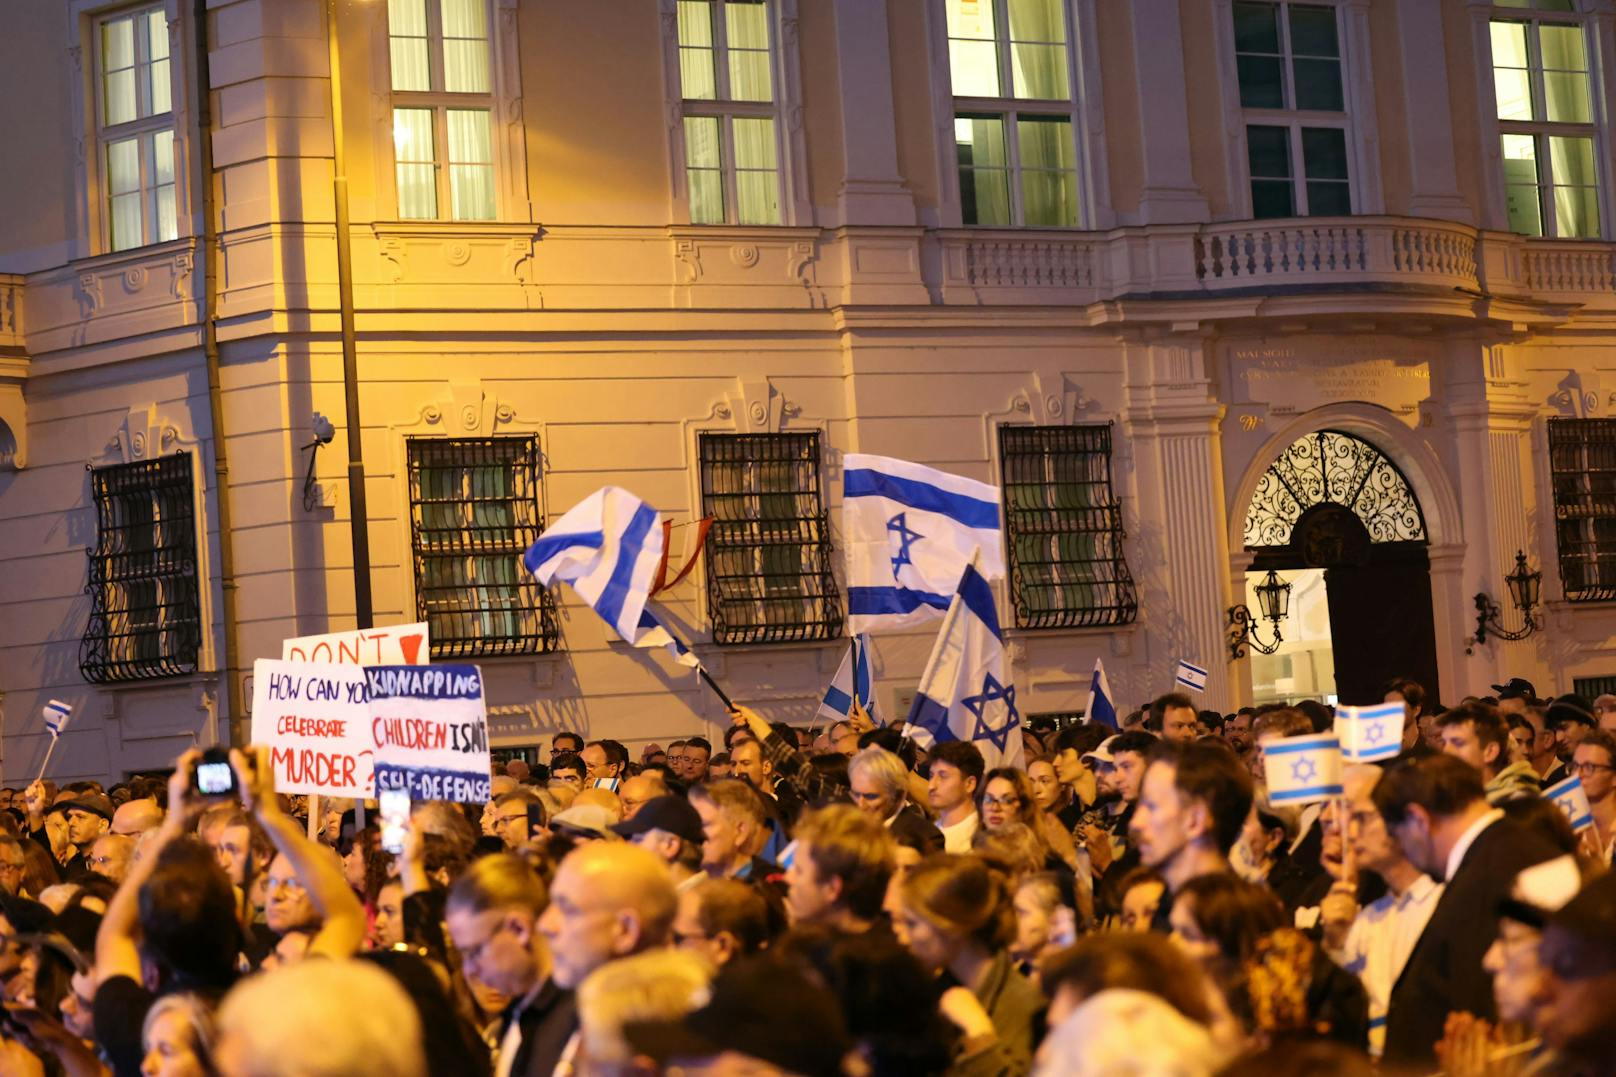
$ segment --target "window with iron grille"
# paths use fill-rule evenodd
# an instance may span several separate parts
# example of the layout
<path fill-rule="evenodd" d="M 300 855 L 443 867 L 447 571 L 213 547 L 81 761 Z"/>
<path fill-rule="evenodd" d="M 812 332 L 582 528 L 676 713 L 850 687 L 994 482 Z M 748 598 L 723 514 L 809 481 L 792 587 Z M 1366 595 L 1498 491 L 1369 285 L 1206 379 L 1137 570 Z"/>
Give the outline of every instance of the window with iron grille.
<path fill-rule="evenodd" d="M 820 483 L 820 443 L 818 433 L 746 435 L 701 434 L 698 442 L 703 513 L 715 519 L 707 540 L 707 581 L 714 642 L 722 644 L 770 643 L 830 639 L 839 635 L 842 625 L 841 601 L 830 567 L 831 543 Z"/>
<path fill-rule="evenodd" d="M 1574 679 L 1573 692 L 1587 700 L 1592 701 L 1603 695 L 1610 694 L 1616 694 L 1616 675 L 1608 676 L 1587 677 Z"/>
<path fill-rule="evenodd" d="M 457 658 L 553 652 L 560 640 L 552 597 L 522 568 L 521 557 L 544 528 L 539 502 L 539 445 L 535 436 L 466 439 L 409 439 L 407 446 L 412 548 L 417 617 L 428 623 L 433 657 Z"/>
<path fill-rule="evenodd" d="M 1132 623 L 1137 613 L 1137 596 L 1124 556 L 1120 506 L 1114 498 L 1110 473 L 1111 437 L 1110 424 L 1068 426 L 1000 426 L 1000 440 L 1010 589 L 1019 628 L 1072 628 Z"/>
<path fill-rule="evenodd" d="M 97 543 L 89 553 L 87 590 L 93 604 L 80 650 L 80 669 L 85 679 L 98 684 L 187 674 L 196 671 L 201 638 L 201 620 L 196 558 L 196 528 L 192 456 L 184 453 L 91 470 L 91 486 L 97 521 Z"/>
<path fill-rule="evenodd" d="M 1548 424 L 1551 470 L 1560 572 L 1566 598 L 1572 601 L 1606 601 L 1616 599 L 1616 419 L 1549 419 Z"/>

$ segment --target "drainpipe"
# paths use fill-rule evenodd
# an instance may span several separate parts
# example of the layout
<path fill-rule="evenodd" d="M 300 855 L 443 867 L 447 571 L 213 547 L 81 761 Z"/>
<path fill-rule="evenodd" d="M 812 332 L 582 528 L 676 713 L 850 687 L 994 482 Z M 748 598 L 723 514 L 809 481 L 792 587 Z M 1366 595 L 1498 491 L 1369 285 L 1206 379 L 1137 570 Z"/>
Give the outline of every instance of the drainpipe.
<path fill-rule="evenodd" d="M 242 681 L 238 673 L 238 649 L 237 585 L 234 572 L 232 515 L 230 506 L 228 453 L 221 388 L 220 359 L 215 321 L 218 298 L 218 246 L 211 133 L 212 122 L 206 0 L 194 0 L 195 70 L 193 101 L 196 116 L 195 145 L 199 165 L 202 235 L 197 254 L 203 284 L 198 295 L 208 387 L 214 461 L 214 483 L 219 534 L 219 566 L 224 634 L 222 675 L 225 681 L 230 744 L 245 745 L 248 739 Z"/>

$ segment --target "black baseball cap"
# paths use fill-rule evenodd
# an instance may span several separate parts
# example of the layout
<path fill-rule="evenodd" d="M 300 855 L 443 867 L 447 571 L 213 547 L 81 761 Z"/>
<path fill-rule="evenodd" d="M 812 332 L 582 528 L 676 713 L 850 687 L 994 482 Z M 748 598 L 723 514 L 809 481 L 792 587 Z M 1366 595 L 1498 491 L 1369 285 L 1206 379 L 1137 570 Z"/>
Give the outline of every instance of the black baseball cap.
<path fill-rule="evenodd" d="M 629 1022 L 622 1032 L 634 1052 L 647 1055 L 664 1065 L 672 1059 L 699 1059 L 733 1051 L 805 1077 L 841 1077 L 843 1061 L 852 1048 L 837 999 L 790 962 L 768 954 L 740 959 L 726 967 L 714 981 L 709 1004 L 673 1021 Z"/>
<path fill-rule="evenodd" d="M 1591 727 L 1597 726 L 1598 723 L 1591 704 L 1579 695 L 1568 693 L 1555 698 L 1548 706 L 1545 717 L 1546 725 L 1550 728 L 1557 728 L 1569 722 L 1581 723 Z"/>
<path fill-rule="evenodd" d="M 1523 678 L 1516 677 L 1510 679 L 1507 683 L 1500 685 L 1493 685 L 1492 687 L 1498 699 L 1521 698 L 1531 701 L 1537 699 L 1537 695 L 1534 685 L 1529 681 Z"/>
<path fill-rule="evenodd" d="M 651 799 L 642 804 L 633 817 L 611 826 L 611 830 L 623 838 L 631 838 L 654 829 L 673 834 L 690 843 L 700 846 L 705 838 L 700 816 L 684 797 L 666 795 Z"/>

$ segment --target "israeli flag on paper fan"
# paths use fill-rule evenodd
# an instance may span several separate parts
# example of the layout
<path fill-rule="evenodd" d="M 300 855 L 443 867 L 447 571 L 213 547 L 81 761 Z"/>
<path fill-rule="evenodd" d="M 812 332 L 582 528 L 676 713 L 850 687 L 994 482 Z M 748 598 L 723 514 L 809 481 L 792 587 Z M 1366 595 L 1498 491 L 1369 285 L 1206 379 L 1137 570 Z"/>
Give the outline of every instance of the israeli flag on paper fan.
<path fill-rule="evenodd" d="M 701 668 L 700 659 L 647 607 L 642 609 L 639 620 L 640 633 L 633 644 L 639 648 L 664 647 L 676 662 L 690 668 Z"/>
<path fill-rule="evenodd" d="M 1006 676 L 1004 651 L 991 588 L 974 563 L 968 563 L 949 607 L 908 718 L 904 733 L 925 748 L 947 741 L 974 742 L 983 755 L 986 768 L 1023 765 L 1024 755 L 1020 715 L 1016 705 L 1016 689 Z"/>
<path fill-rule="evenodd" d="M 44 723 L 47 730 L 53 738 L 58 738 L 72 717 L 73 709 L 70 704 L 52 698 L 43 708 Z"/>
<path fill-rule="evenodd" d="M 1276 806 L 1306 804 L 1325 800 L 1342 794 L 1342 758 L 1339 742 L 1332 734 L 1321 734 L 1301 737 L 1289 737 L 1267 743 L 1262 748 L 1269 803 Z"/>
<path fill-rule="evenodd" d="M 1180 658 L 1175 678 L 1177 684 L 1198 692 L 1205 692 L 1208 675 L 1208 671 L 1192 664 Z"/>
<path fill-rule="evenodd" d="M 1566 814 L 1574 830 L 1581 830 L 1594 826 L 1589 799 L 1579 777 L 1572 776 L 1543 791 L 1543 796 L 1550 800 Z"/>
<path fill-rule="evenodd" d="M 998 487 L 905 461 L 864 454 L 847 454 L 844 458 L 843 530 L 846 544 L 849 628 L 852 634 L 894 630 L 921 624 L 943 615 L 973 554 L 980 549 L 979 573 L 988 580 L 1002 577 L 1005 571 L 999 517 Z"/>
<path fill-rule="evenodd" d="M 523 557 L 526 569 L 547 587 L 555 578 L 570 583 L 577 595 L 629 642 L 636 643 L 642 629 L 641 616 L 662 557 L 664 537 L 658 512 L 622 488 L 608 486 L 600 489 L 574 507 L 542 533 Z"/>
<path fill-rule="evenodd" d="M 855 636 L 836 674 L 825 693 L 817 715 L 833 723 L 848 718 L 854 699 L 872 719 L 876 719 L 867 635 Z"/>
<path fill-rule="evenodd" d="M 1400 701 L 1364 707 L 1338 706 L 1334 717 L 1334 734 L 1340 744 L 1343 758 L 1350 762 L 1377 762 L 1393 758 L 1401 753 L 1405 709 Z"/>
<path fill-rule="evenodd" d="M 1091 687 L 1085 710 L 1085 720 L 1099 723 L 1115 730 L 1119 728 L 1118 716 L 1103 666 L 1103 661 L 1097 658 L 1091 681 Z"/>

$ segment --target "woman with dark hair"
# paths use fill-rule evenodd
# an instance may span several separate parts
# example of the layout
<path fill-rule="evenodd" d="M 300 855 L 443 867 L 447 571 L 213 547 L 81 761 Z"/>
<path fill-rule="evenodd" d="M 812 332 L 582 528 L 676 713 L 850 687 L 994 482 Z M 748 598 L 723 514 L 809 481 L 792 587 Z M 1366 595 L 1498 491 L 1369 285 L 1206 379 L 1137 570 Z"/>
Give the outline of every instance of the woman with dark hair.
<path fill-rule="evenodd" d="M 1236 974 L 1244 962 L 1254 955 L 1259 940 L 1265 935 L 1285 925 L 1284 909 L 1278 898 L 1265 887 L 1246 882 L 1231 874 L 1207 874 L 1187 881 L 1175 896 L 1170 918 L 1174 941 L 1218 978 Z"/>
<path fill-rule="evenodd" d="M 988 771 L 980 785 L 978 804 L 983 830 L 993 831 L 1019 823 L 1028 828 L 1042 848 L 1043 869 L 1073 874 L 1079 870 L 1078 854 L 1071 835 L 1059 820 L 1040 809 L 1031 781 L 1024 771 L 1009 766 Z"/>
<path fill-rule="evenodd" d="M 1023 1067 L 1030 1063 L 1034 1046 L 1041 1035 L 1044 1000 L 1039 990 L 1015 969 L 1009 951 L 1017 928 L 1008 879 L 977 857 L 946 854 L 932 854 L 911 870 L 902 889 L 899 904 L 900 935 L 923 965 L 940 973 L 945 983 L 963 988 L 971 998 L 944 993 L 944 1010 L 957 1024 L 962 1023 L 959 1011 L 975 1007 L 990 1019 L 993 1035 Z"/>
<path fill-rule="evenodd" d="M 385 970 L 402 986 L 419 1014 L 423 1036 L 423 1045 L 428 1074 L 453 1074 L 468 1077 L 488 1077 L 492 1072 L 492 1061 L 480 1033 L 467 1014 L 457 1006 L 442 984 L 447 970 L 418 954 L 395 949 L 373 952 L 360 956 Z"/>

